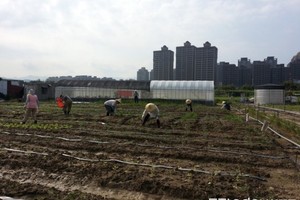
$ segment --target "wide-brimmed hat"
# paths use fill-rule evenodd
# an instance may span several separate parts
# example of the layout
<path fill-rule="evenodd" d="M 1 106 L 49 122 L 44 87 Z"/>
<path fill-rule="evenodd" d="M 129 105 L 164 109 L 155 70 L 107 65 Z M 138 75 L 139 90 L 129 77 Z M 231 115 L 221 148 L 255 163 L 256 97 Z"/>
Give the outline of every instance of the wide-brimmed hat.
<path fill-rule="evenodd" d="M 34 94 L 34 90 L 33 89 L 29 89 L 28 93 L 30 94 Z"/>
<path fill-rule="evenodd" d="M 121 103 L 121 99 L 116 99 L 116 102 Z"/>
<path fill-rule="evenodd" d="M 192 100 L 190 99 L 186 99 L 185 103 L 186 101 L 186 104 L 191 104 L 192 102 Z"/>
<path fill-rule="evenodd" d="M 148 103 L 147 105 L 146 103 L 145 110 L 149 112 L 153 112 L 156 108 L 155 104 L 151 103 Z"/>

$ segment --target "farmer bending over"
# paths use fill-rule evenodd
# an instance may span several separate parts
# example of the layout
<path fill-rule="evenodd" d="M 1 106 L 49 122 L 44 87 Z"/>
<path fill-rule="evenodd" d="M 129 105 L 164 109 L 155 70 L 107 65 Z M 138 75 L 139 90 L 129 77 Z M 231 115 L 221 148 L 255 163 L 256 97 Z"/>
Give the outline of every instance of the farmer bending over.
<path fill-rule="evenodd" d="M 186 111 L 189 109 L 192 113 L 192 100 L 190 99 L 188 99 L 185 101 L 186 105 Z"/>
<path fill-rule="evenodd" d="M 116 111 L 117 104 L 120 104 L 121 103 L 121 99 L 110 99 L 112 100 L 108 100 L 104 102 L 104 106 L 106 109 L 106 116 L 113 115 L 117 112 Z"/>
<path fill-rule="evenodd" d="M 223 100 L 221 109 L 225 109 L 229 111 L 231 110 L 231 108 L 230 104 L 225 101 L 224 102 Z"/>
<path fill-rule="evenodd" d="M 154 104 L 152 103 L 148 103 L 145 107 L 145 109 L 142 115 L 142 125 L 144 126 L 147 121 L 151 118 L 156 118 L 156 120 L 158 128 L 160 128 L 159 111 L 158 107 Z"/>
<path fill-rule="evenodd" d="M 63 107 L 63 111 L 65 115 L 69 115 L 69 113 L 70 113 L 73 101 L 72 100 L 68 95 L 60 95 L 60 97 L 63 101 L 64 106 Z"/>

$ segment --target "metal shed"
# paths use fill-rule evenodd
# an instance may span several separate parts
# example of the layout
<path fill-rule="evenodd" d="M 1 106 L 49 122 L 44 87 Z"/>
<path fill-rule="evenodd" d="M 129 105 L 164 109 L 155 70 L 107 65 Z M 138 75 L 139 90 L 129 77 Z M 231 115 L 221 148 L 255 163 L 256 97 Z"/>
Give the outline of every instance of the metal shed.
<path fill-rule="evenodd" d="M 83 99 L 106 98 L 133 98 L 133 94 L 134 90 L 138 91 L 140 98 L 149 98 L 150 92 L 150 81 L 125 81 L 103 80 L 62 80 L 56 83 L 55 94 L 55 98 L 62 94 L 70 96 L 72 98 Z"/>
<path fill-rule="evenodd" d="M 36 95 L 38 96 L 39 100 L 46 100 L 53 99 L 54 97 L 54 92 L 55 88 L 51 85 L 53 84 L 42 82 L 44 81 L 30 81 L 32 82 L 25 83 L 24 90 L 24 99 L 26 98 L 26 94 L 27 96 L 29 90 L 32 89 L 34 90 Z"/>
<path fill-rule="evenodd" d="M 23 97 L 24 93 L 24 81 L 18 80 L 12 80 L 4 79 L 0 78 L 0 99 L 2 98 L 4 99 L 17 98 L 21 99 Z"/>
<path fill-rule="evenodd" d="M 151 81 L 150 88 L 152 98 L 157 99 L 168 99 L 181 100 L 189 98 L 190 99 L 200 101 L 211 104 L 215 103 L 214 102 L 214 82 L 212 81 Z"/>
<path fill-rule="evenodd" d="M 254 90 L 254 103 L 255 105 L 272 104 L 284 104 L 285 100 L 285 90 L 283 85 L 267 84 L 265 85 L 260 85 L 255 87 Z"/>

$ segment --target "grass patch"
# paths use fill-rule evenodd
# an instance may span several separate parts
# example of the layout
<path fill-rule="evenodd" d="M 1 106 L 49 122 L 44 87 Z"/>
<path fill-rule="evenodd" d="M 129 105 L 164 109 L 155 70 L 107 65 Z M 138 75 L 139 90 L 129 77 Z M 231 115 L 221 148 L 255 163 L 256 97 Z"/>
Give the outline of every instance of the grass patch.
<path fill-rule="evenodd" d="M 230 115 L 226 115 L 225 114 L 224 119 L 229 121 L 234 122 L 242 123 L 244 121 L 241 117 L 237 115 L 229 114 Z"/>
<path fill-rule="evenodd" d="M 56 130 L 67 129 L 72 128 L 72 125 L 56 124 L 58 123 L 48 124 L 34 124 L 26 123 L 28 124 L 23 124 L 12 122 L 7 122 L 5 123 L 1 122 L 0 125 L 0 127 L 9 128 L 15 128 L 26 129 L 43 130 L 47 130 L 51 131 Z"/>
<path fill-rule="evenodd" d="M 182 115 L 180 119 L 184 121 L 191 120 L 196 120 L 198 116 L 197 113 L 193 112 L 187 112 L 183 115 Z"/>

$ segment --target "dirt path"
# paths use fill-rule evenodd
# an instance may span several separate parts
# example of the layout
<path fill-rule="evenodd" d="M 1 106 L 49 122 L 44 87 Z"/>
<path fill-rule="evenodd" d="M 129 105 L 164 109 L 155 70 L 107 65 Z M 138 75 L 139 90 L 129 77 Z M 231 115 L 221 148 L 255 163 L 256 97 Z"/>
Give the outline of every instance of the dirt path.
<path fill-rule="evenodd" d="M 159 130 L 153 119 L 142 128 L 140 120 L 143 104 L 136 106 L 124 103 L 119 109 L 116 116 L 108 117 L 101 113 L 100 105 L 96 103 L 80 105 L 75 105 L 70 116 L 66 117 L 58 110 L 45 103 L 39 114 L 39 120 L 37 125 L 29 123 L 22 125 L 18 124 L 23 115 L 16 104 L 1 104 L 0 111 L 0 195 L 26 199 L 204 199 L 220 197 L 227 198 L 282 198 L 297 199 L 300 195 L 300 175 L 290 157 L 296 155 L 297 151 L 283 150 L 289 145 L 276 139 L 271 133 L 263 133 L 259 130 L 262 126 L 253 121 L 245 123 L 242 116 L 224 111 L 218 108 L 195 105 L 193 113 L 184 112 L 180 106 L 173 104 L 160 106 L 162 126 Z"/>

